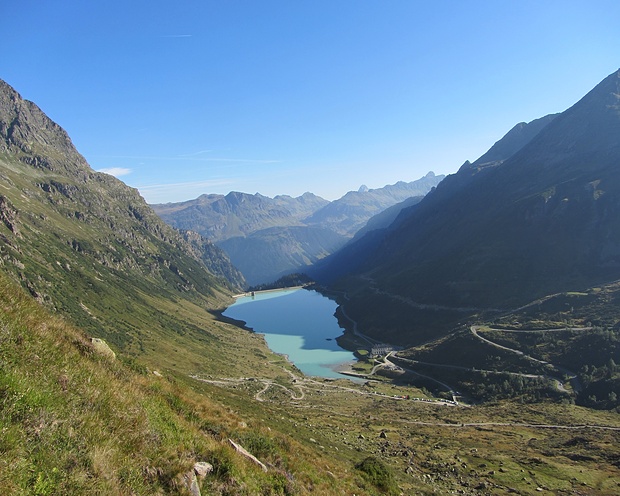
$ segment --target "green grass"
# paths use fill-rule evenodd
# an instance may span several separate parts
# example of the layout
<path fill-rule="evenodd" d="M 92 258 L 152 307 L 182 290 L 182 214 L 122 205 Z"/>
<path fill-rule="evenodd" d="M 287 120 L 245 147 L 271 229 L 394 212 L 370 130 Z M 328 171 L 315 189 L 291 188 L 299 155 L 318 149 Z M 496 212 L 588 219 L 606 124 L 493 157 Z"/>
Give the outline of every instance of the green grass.
<path fill-rule="evenodd" d="M 211 461 L 216 472 L 202 483 L 207 494 L 272 494 L 305 493 L 304 485 L 287 479 L 284 474 L 302 472 L 301 480 L 315 472 L 317 480 L 324 479 L 320 469 L 308 469 L 310 458 L 304 458 L 293 439 L 258 428 L 247 427 L 238 415 L 175 381 L 137 373 L 122 362 L 98 355 L 82 333 L 61 319 L 50 315 L 0 275 L 0 406 L 0 428 L 3 434 L 0 443 L 0 493 L 5 494 L 139 494 L 174 493 L 180 490 L 179 475 L 189 470 L 195 461 Z M 275 468 L 265 474 L 231 450 L 227 443 L 228 436 L 246 444 Z M 341 487 L 337 481 L 330 481 L 329 487 Z"/>
<path fill-rule="evenodd" d="M 462 488 L 475 488 L 483 482 L 500 493 L 510 487 L 522 492 L 531 491 L 531 479 L 553 491 L 587 488 L 600 494 L 614 494 L 620 481 L 617 459 L 618 431 L 538 429 L 518 423 L 575 425 L 593 423 L 620 427 L 617 414 L 554 404 L 524 405 L 506 402 L 476 408 L 458 408 L 392 399 L 412 392 L 411 388 L 379 382 L 372 386 L 355 386 L 347 381 L 318 381 L 304 386 L 305 398 L 296 402 L 278 388 L 260 404 L 252 396 L 263 387 L 250 380 L 247 387 L 211 385 L 194 381 L 179 373 L 160 378 L 146 372 L 140 361 L 109 360 L 96 354 L 81 332 L 63 320 L 52 316 L 1 277 L 1 396 L 0 491 L 4 494 L 137 494 L 175 493 L 180 489 L 178 476 L 198 461 L 212 462 L 215 472 L 203 482 L 203 494 L 381 494 L 400 491 L 409 494 L 447 493 Z M 230 438 L 241 444 L 271 467 L 267 475 L 233 451 L 226 441 Z M 372 475 L 354 466 L 373 456 L 382 470 Z M 218 378 L 241 376 L 235 368 L 220 369 Z M 295 386 L 284 372 L 277 382 L 291 388 Z M 261 361 L 242 349 L 239 354 L 256 365 Z M 248 335 L 245 331 L 228 329 L 233 340 Z M 498 422 L 495 426 L 478 427 L 466 424 Z M 391 397 L 375 396 L 375 390 Z"/>

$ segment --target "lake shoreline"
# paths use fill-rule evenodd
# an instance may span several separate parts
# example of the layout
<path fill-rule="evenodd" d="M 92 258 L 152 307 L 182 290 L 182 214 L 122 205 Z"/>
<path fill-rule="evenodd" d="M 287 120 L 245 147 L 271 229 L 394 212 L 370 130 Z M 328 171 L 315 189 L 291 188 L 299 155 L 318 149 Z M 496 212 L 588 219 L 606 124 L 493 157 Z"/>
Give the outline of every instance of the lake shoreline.
<path fill-rule="evenodd" d="M 235 303 L 220 313 L 221 320 L 262 335 L 271 351 L 283 357 L 306 376 L 332 379 L 355 378 L 353 367 L 358 361 L 352 350 L 348 350 L 340 345 L 339 340 L 346 332 L 336 317 L 338 303 L 312 288 L 299 286 L 292 288 L 282 288 L 253 292 L 237 297 Z"/>

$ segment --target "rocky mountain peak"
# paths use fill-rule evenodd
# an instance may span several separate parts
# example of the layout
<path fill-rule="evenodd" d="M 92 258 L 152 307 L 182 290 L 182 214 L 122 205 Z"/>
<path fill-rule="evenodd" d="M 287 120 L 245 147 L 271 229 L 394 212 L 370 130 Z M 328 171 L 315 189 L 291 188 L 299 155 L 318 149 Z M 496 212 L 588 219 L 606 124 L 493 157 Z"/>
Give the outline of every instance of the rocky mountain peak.
<path fill-rule="evenodd" d="M 57 124 L 47 117 L 43 111 L 35 104 L 22 98 L 20 94 L 4 81 L 0 80 L 0 150 L 10 153 L 19 154 L 22 161 L 37 168 L 53 171 L 70 171 L 75 177 L 84 179 L 91 171 L 86 161 L 77 151 L 67 133 Z"/>

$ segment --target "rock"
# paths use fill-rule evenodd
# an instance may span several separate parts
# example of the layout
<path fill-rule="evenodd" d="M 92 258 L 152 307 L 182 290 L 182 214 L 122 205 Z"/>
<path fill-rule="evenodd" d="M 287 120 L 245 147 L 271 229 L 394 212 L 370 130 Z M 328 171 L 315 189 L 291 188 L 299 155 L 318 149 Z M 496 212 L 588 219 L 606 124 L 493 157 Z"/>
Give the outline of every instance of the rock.
<path fill-rule="evenodd" d="M 194 471 L 189 471 L 182 476 L 183 483 L 188 490 L 191 496 L 201 496 L 201 494 L 196 475 Z"/>
<path fill-rule="evenodd" d="M 116 354 L 109 346 L 105 341 L 99 338 L 91 338 L 91 342 L 95 351 L 96 352 L 101 355 L 106 356 L 109 358 L 114 359 L 116 358 Z"/>
<path fill-rule="evenodd" d="M 264 472 L 267 472 L 268 470 L 265 464 L 264 464 L 254 456 L 251 454 L 241 446 L 236 443 L 231 439 L 229 438 L 229 442 L 234 449 L 239 453 L 253 462 L 261 467 Z"/>
<path fill-rule="evenodd" d="M 196 462 L 193 468 L 196 475 L 201 479 L 205 478 L 208 474 L 212 473 L 214 469 L 213 465 L 207 462 Z"/>
<path fill-rule="evenodd" d="M 382 431 L 379 436 L 380 438 L 385 439 L 387 438 L 387 435 L 385 431 Z"/>

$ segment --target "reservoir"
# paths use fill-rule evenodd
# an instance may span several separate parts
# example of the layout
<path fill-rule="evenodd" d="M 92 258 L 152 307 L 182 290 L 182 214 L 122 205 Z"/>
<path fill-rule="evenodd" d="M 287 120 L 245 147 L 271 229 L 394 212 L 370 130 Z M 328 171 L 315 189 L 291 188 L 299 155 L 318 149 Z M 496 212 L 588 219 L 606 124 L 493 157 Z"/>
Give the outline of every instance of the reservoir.
<path fill-rule="evenodd" d="M 336 340 L 343 332 L 334 315 L 337 306 L 335 302 L 315 291 L 302 289 L 285 290 L 257 293 L 253 296 L 240 297 L 234 304 L 225 310 L 224 315 L 237 320 L 242 320 L 257 333 L 264 334 L 266 342 L 272 351 L 287 355 L 290 361 L 306 375 L 333 378 L 346 378 L 335 370 L 339 366 L 356 360 L 352 352 L 346 351 L 337 344 Z"/>

